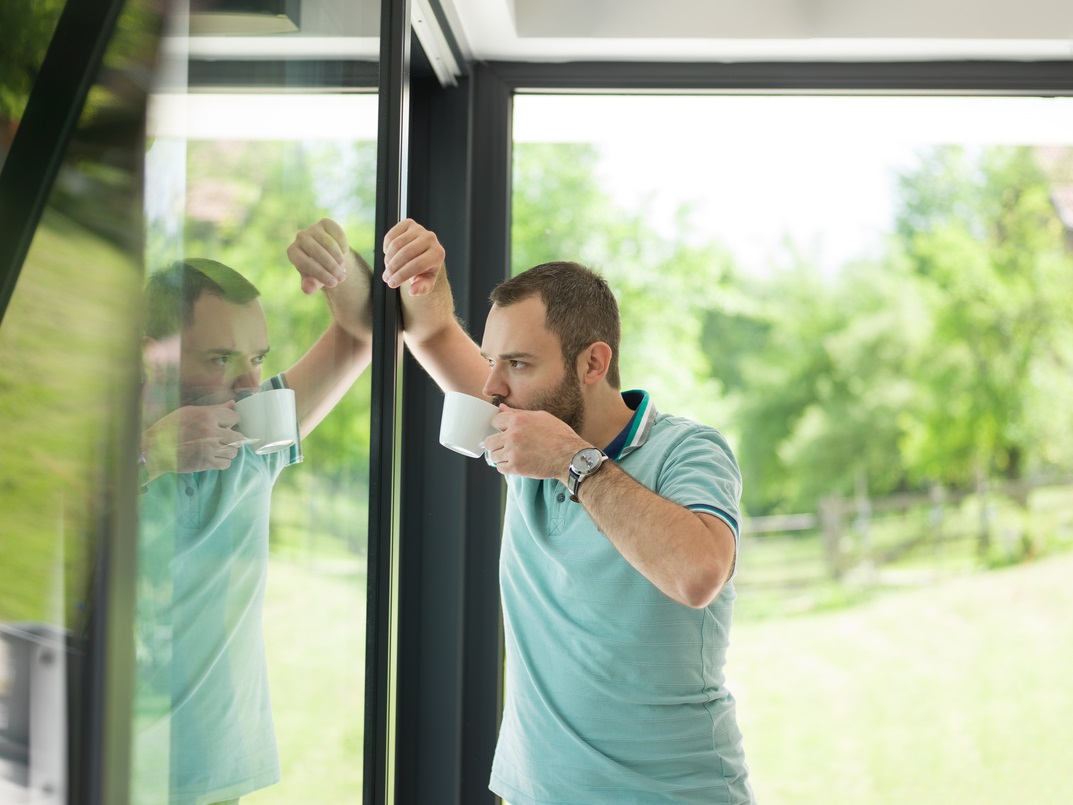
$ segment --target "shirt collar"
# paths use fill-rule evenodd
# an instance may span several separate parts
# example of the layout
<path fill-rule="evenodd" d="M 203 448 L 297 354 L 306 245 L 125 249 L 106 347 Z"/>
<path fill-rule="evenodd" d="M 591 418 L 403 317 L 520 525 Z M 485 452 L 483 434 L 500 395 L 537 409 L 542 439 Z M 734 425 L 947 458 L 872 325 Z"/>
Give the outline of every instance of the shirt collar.
<path fill-rule="evenodd" d="M 649 394 L 641 389 L 622 392 L 623 401 L 634 413 L 627 425 L 603 451 L 612 459 L 617 461 L 644 444 L 648 437 L 657 412 L 655 408 L 651 403 Z"/>

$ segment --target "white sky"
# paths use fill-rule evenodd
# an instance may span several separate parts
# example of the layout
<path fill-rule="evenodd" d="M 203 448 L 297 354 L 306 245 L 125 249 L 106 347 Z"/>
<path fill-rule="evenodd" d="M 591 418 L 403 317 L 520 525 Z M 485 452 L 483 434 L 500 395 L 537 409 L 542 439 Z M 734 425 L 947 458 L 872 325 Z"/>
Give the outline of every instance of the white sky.
<path fill-rule="evenodd" d="M 696 240 L 718 240 L 731 248 L 743 263 L 759 269 L 780 254 L 783 235 L 830 269 L 850 258 L 878 252 L 882 234 L 892 228 L 894 173 L 911 165 L 915 150 L 938 143 L 985 144 L 1073 144 L 1073 99 L 773 96 L 528 96 L 515 99 L 514 137 L 517 142 L 595 142 L 603 152 L 602 176 L 606 187 L 629 208 L 649 197 L 657 226 L 667 227 L 672 211 L 682 202 L 692 202 Z"/>
<path fill-rule="evenodd" d="M 883 235 L 892 225 L 894 174 L 910 166 L 918 149 L 939 143 L 984 144 L 1073 144 L 1073 98 L 741 96 L 677 96 L 519 95 L 515 100 L 514 137 L 521 142 L 595 142 L 603 153 L 601 180 L 620 202 L 631 209 L 648 199 L 655 225 L 666 229 L 678 204 L 691 203 L 695 240 L 718 240 L 731 248 L 743 263 L 757 271 L 784 253 L 781 242 L 787 236 L 803 251 L 831 269 L 854 257 L 877 253 Z M 162 139 L 263 139 L 283 140 L 372 139 L 376 137 L 377 103 L 375 94 L 264 94 L 248 95 L 157 95 L 151 106 L 151 134 Z"/>
<path fill-rule="evenodd" d="M 164 138 L 206 140 L 285 140 L 305 141 L 328 140 L 376 140 L 378 126 L 376 93 L 308 93 L 304 94 L 283 93 L 229 94 L 196 93 L 184 94 L 155 93 L 150 99 L 148 128 L 151 136 Z"/>

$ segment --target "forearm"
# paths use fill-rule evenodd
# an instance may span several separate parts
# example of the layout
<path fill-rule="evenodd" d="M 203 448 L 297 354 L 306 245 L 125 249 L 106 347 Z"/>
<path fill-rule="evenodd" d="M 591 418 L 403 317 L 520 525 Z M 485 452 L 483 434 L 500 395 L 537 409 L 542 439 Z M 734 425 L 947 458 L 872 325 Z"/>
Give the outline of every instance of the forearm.
<path fill-rule="evenodd" d="M 479 348 L 456 317 L 453 297 L 447 277 L 443 273 L 430 292 L 417 296 L 411 295 L 406 287 L 400 289 L 405 344 L 410 351 L 441 389 L 459 391 L 481 397 L 483 384 L 487 376 L 487 362 L 481 357 Z"/>
<path fill-rule="evenodd" d="M 323 291 L 334 320 L 357 342 L 372 344 L 371 269 L 366 261 L 351 248 L 347 252 L 347 270 L 346 279 L 333 287 L 324 287 Z"/>
<path fill-rule="evenodd" d="M 333 321 L 325 332 L 298 362 L 285 373 L 287 385 L 295 391 L 296 405 L 300 431 L 303 438 L 315 428 L 342 398 L 371 361 L 371 339 L 357 338 L 338 321 Z"/>
<path fill-rule="evenodd" d="M 608 461 L 593 475 L 585 479 L 579 489 L 579 500 L 599 529 L 625 559 L 668 597 L 687 606 L 697 608 L 706 606 L 719 594 L 733 567 L 735 547 L 734 536 L 729 527 L 717 518 L 692 512 L 660 496 L 637 482 L 613 462 Z"/>

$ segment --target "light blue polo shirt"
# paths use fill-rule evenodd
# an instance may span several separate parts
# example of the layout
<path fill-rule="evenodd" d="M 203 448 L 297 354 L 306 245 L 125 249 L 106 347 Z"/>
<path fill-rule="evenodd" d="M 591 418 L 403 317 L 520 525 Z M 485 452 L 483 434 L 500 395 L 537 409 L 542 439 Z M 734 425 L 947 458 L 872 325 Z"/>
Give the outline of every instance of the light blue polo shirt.
<path fill-rule="evenodd" d="M 284 467 L 302 460 L 301 446 L 262 456 L 244 445 L 227 470 L 163 475 L 152 482 L 141 497 L 138 595 L 136 625 L 137 671 L 133 786 L 133 802 L 167 802 L 171 805 L 200 805 L 236 798 L 280 781 L 280 769 L 270 701 L 262 626 L 262 611 L 268 567 L 269 522 L 272 487 Z M 261 388 L 279 388 L 285 384 L 281 375 L 265 381 Z"/>
<path fill-rule="evenodd" d="M 508 498 L 500 567 L 506 650 L 506 703 L 489 787 L 512 805 L 657 805 L 726 805 L 753 802 L 733 698 L 725 686 L 724 667 L 735 594 L 731 580 L 708 607 L 696 610 L 670 600 L 626 561 L 596 527 L 580 504 L 572 502 L 562 482 L 508 476 Z M 646 392 L 625 392 L 622 397 L 636 413 L 627 427 L 605 452 L 637 481 L 684 508 L 720 517 L 738 535 L 741 476 L 729 445 L 718 431 L 686 419 L 657 413 Z"/>

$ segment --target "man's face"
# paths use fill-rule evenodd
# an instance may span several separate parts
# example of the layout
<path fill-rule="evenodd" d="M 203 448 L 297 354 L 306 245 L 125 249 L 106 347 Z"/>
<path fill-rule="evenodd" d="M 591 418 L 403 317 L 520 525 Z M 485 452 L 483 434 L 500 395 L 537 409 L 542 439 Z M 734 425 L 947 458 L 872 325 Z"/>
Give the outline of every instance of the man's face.
<path fill-rule="evenodd" d="M 233 304 L 211 294 L 202 294 L 195 302 L 192 322 L 183 330 L 180 363 L 180 396 L 182 405 L 199 404 L 203 405 L 218 404 L 237 398 L 242 390 L 256 389 L 260 385 L 263 359 L 269 349 L 266 319 L 261 305 L 256 299 L 241 305 Z"/>
<path fill-rule="evenodd" d="M 506 307 L 493 306 L 487 319 L 481 353 L 489 361 L 489 375 L 482 392 L 496 404 L 504 403 L 513 408 L 548 411 L 578 432 L 583 425 L 585 412 L 580 380 L 576 372 L 564 367 L 560 339 L 545 328 L 545 305 L 539 297 L 533 297 Z"/>

